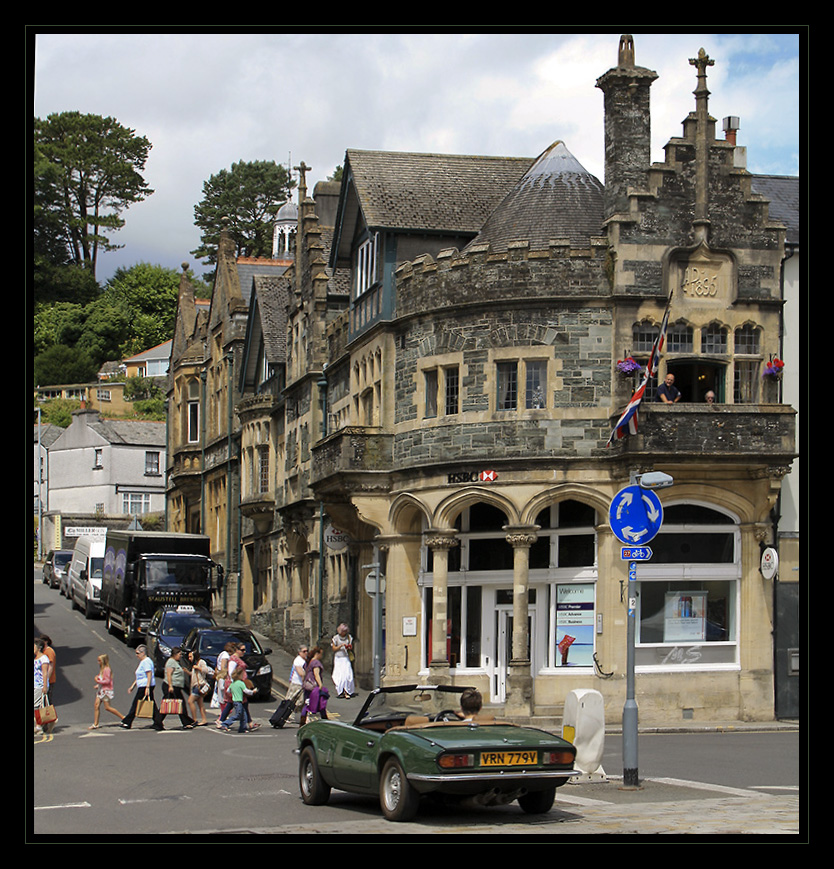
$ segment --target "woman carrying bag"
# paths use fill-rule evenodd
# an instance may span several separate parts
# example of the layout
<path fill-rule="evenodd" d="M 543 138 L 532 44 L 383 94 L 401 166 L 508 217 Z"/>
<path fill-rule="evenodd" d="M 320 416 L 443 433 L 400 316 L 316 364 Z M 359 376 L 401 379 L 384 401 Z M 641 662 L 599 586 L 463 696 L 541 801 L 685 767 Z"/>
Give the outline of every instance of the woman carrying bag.
<path fill-rule="evenodd" d="M 153 728 L 157 730 L 164 729 L 154 697 L 155 680 L 153 663 L 147 656 L 147 648 L 144 644 L 136 647 L 137 665 L 134 681 L 128 690 L 128 694 L 136 690 L 130 709 L 121 722 L 122 727 L 130 729 L 135 717 L 149 718 L 153 720 Z"/>
<path fill-rule="evenodd" d="M 318 714 L 323 719 L 327 719 L 326 707 L 329 693 L 322 680 L 323 665 L 321 659 L 324 651 L 319 647 L 315 647 L 309 651 L 303 686 L 307 698 L 306 705 L 302 713 L 299 726 L 306 724 L 307 714 Z"/>

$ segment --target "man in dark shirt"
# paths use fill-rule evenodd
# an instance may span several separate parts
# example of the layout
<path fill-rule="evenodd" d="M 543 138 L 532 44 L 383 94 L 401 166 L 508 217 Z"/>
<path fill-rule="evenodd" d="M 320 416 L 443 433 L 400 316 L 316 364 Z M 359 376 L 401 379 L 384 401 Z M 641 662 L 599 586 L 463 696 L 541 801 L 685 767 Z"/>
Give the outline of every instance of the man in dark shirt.
<path fill-rule="evenodd" d="M 681 398 L 681 393 L 674 385 L 674 375 L 667 374 L 663 383 L 659 387 L 656 394 L 655 401 L 671 404 L 678 402 Z"/>

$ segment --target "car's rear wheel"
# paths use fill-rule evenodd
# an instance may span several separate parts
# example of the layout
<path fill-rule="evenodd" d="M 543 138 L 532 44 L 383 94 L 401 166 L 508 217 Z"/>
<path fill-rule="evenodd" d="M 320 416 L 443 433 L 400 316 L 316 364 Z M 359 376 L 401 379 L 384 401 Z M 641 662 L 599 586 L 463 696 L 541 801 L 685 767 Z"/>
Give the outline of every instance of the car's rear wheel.
<path fill-rule="evenodd" d="M 552 807 L 555 800 L 556 788 L 555 787 L 537 791 L 531 792 L 519 797 L 518 801 L 520 806 L 525 813 L 532 814 L 542 814 L 548 812 Z"/>
<path fill-rule="evenodd" d="M 391 758 L 385 763 L 380 780 L 380 802 L 384 816 L 391 821 L 405 821 L 413 818 L 418 809 L 419 801 L 419 794 L 408 781 L 406 776 L 397 758 Z"/>
<path fill-rule="evenodd" d="M 299 764 L 299 786 L 303 802 L 308 805 L 322 805 L 328 802 L 331 791 L 330 786 L 325 782 L 320 773 L 314 749 L 308 745 L 302 751 Z"/>

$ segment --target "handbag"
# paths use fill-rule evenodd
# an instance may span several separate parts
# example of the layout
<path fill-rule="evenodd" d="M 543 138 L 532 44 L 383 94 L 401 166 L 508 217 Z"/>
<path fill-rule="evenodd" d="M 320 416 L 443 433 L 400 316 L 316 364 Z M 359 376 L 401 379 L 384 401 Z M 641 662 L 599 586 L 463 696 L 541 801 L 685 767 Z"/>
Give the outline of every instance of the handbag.
<path fill-rule="evenodd" d="M 162 715 L 173 714 L 181 714 L 182 710 L 182 701 L 175 698 L 166 698 L 161 701 L 160 712 Z"/>
<path fill-rule="evenodd" d="M 57 714 L 54 705 L 46 705 L 35 709 L 34 710 L 34 714 L 35 722 L 40 725 L 57 721 Z"/>
<path fill-rule="evenodd" d="M 154 705 L 152 700 L 148 699 L 142 699 L 138 701 L 136 709 L 136 718 L 150 719 L 153 718 Z"/>

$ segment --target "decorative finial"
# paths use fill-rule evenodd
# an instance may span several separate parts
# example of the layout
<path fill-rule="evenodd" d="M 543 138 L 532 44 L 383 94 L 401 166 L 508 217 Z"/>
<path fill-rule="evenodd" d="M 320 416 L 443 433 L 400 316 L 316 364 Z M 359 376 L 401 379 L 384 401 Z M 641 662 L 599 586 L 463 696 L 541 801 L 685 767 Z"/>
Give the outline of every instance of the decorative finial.
<path fill-rule="evenodd" d="M 633 35 L 621 35 L 620 40 L 618 54 L 618 67 L 633 67 L 635 63 L 634 42 Z"/>

